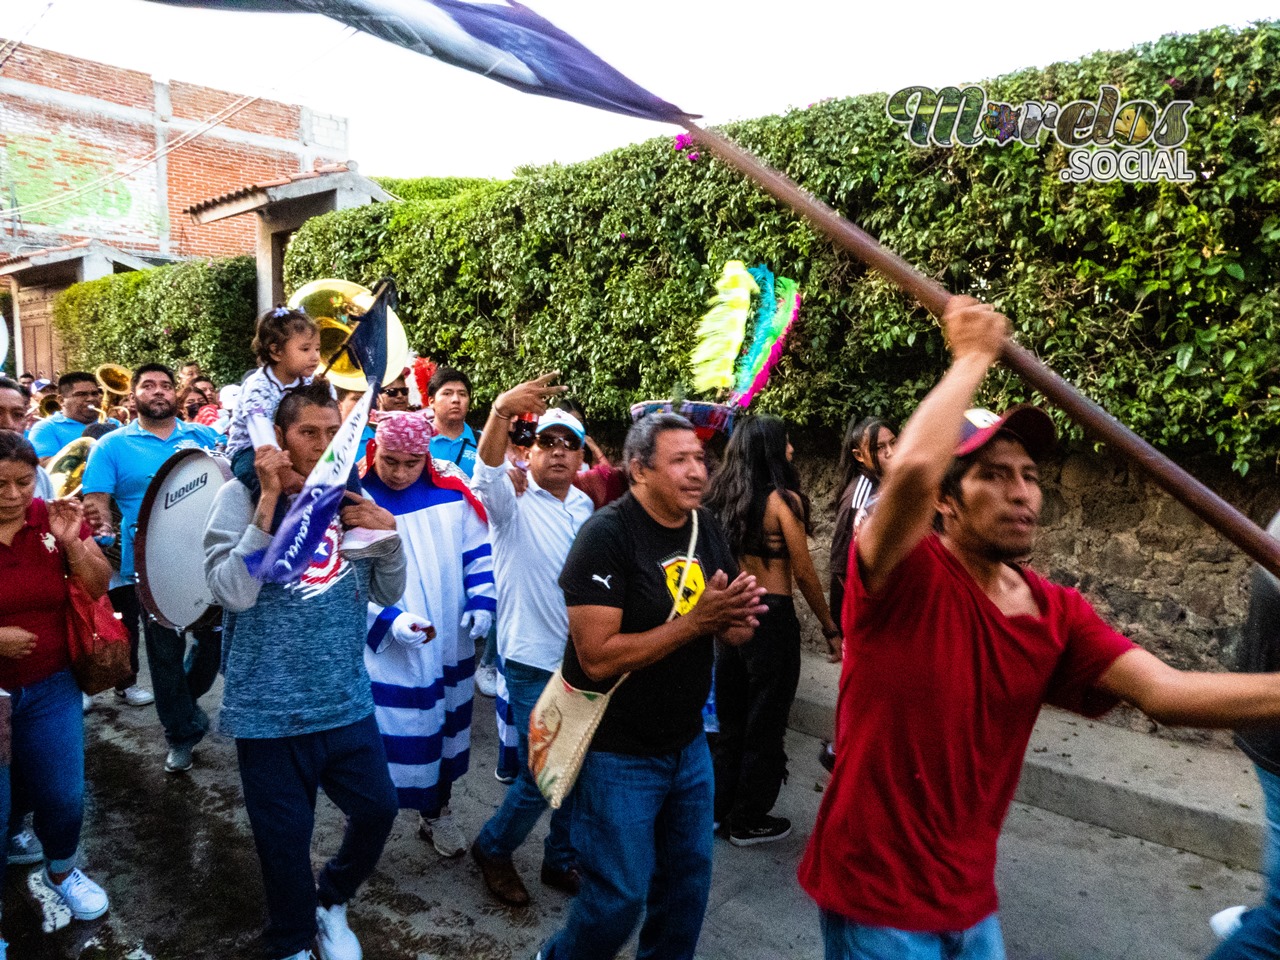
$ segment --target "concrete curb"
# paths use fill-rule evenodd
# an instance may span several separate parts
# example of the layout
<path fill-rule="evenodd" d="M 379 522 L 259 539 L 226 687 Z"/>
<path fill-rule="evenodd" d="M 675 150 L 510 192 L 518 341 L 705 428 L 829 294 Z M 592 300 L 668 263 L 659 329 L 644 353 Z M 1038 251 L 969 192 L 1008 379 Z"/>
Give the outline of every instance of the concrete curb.
<path fill-rule="evenodd" d="M 1088 720 L 1047 707 L 1036 724 L 1026 756 L 1017 798 L 1021 802 L 1148 841 L 1184 850 L 1230 865 L 1258 869 L 1263 839 L 1263 800 L 1250 760 L 1238 752 L 1174 742 Z M 791 728 L 825 740 L 832 737 L 839 668 L 816 654 L 804 654 L 799 690 L 790 717 Z"/>

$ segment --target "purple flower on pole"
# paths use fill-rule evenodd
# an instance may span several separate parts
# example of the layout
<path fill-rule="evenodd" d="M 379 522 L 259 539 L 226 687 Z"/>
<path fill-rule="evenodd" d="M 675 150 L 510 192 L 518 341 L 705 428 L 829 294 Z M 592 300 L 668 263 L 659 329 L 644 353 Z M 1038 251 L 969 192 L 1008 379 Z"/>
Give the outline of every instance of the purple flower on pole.
<path fill-rule="evenodd" d="M 678 152 L 682 152 L 688 149 L 692 146 L 692 137 L 688 134 L 680 134 L 675 137 L 674 148 Z"/>

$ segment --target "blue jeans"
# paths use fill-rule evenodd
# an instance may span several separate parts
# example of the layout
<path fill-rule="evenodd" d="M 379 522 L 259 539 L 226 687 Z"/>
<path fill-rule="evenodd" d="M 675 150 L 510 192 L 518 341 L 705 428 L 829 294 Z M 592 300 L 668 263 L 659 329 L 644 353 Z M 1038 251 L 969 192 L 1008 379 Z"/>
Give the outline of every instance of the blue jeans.
<path fill-rule="evenodd" d="M 193 747 L 203 738 L 210 726 L 209 718 L 198 704 L 198 699 L 212 687 L 220 668 L 222 628 L 220 623 L 204 626 L 181 633 L 163 626 L 148 616 L 144 624 L 145 641 L 157 713 L 169 745 Z M 194 642 L 188 651 L 186 636 L 189 632 Z"/>
<path fill-rule="evenodd" d="M 933 933 L 898 930 L 893 928 L 864 925 L 825 910 L 821 914 L 825 960 L 1005 960 L 1006 954 L 998 914 L 994 913 L 970 928 L 954 932 Z"/>
<path fill-rule="evenodd" d="M 1267 888 L 1263 903 L 1243 914 L 1241 928 L 1223 943 L 1211 955 L 1210 960 L 1260 960 L 1264 958 L 1280 958 L 1280 777 L 1255 764 L 1255 771 L 1263 790 L 1266 825 L 1266 836 L 1263 865 L 1267 878 Z"/>
<path fill-rule="evenodd" d="M 81 692 L 69 670 L 64 670 L 32 685 L 12 691 L 12 741 L 10 834 L 20 827 L 27 812 L 34 812 L 34 831 L 44 848 L 48 869 L 55 874 L 74 868 L 83 820 L 84 796 L 84 725 Z"/>
<path fill-rule="evenodd" d="M 539 668 L 509 660 L 504 662 L 504 674 L 518 735 L 519 770 L 516 781 L 508 789 L 502 805 L 483 827 L 475 842 L 485 856 L 509 859 L 530 833 L 548 804 L 536 785 L 528 766 L 528 732 L 531 713 L 552 674 Z M 552 812 L 549 832 L 544 845 L 544 863 L 556 869 L 566 870 L 574 865 L 575 859 L 570 837 L 573 796 L 572 791 L 558 810 Z"/>
<path fill-rule="evenodd" d="M 692 960 L 708 901 L 712 870 L 714 776 L 706 738 L 701 735 L 680 751 L 649 758 L 589 750 L 576 785 L 571 835 L 582 883 L 563 927 L 543 948 L 543 960 L 612 960 L 622 948 L 643 916 L 636 960 Z"/>
<path fill-rule="evenodd" d="M 332 730 L 281 738 L 235 740 L 245 803 L 263 875 L 268 919 L 263 941 L 269 958 L 289 957 L 309 947 L 316 934 L 316 907 L 347 902 L 375 868 L 398 811 L 398 797 L 390 778 L 384 747 L 373 715 L 361 721 Z M 318 883 L 312 872 L 311 847 L 317 790 L 321 788 L 348 819 L 340 851 L 322 867 Z"/>

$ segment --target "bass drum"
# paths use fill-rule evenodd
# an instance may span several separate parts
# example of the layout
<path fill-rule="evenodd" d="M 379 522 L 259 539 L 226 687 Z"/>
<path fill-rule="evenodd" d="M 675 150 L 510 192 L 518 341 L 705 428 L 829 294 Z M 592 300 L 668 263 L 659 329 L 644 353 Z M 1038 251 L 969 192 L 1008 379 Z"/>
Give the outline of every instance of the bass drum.
<path fill-rule="evenodd" d="M 202 536 L 216 493 L 232 476 L 227 459 L 196 448 L 176 451 L 161 467 L 149 485 L 140 510 L 134 545 L 138 595 L 145 608 L 159 623 L 179 631 L 210 618 L 216 605 L 204 575 Z"/>

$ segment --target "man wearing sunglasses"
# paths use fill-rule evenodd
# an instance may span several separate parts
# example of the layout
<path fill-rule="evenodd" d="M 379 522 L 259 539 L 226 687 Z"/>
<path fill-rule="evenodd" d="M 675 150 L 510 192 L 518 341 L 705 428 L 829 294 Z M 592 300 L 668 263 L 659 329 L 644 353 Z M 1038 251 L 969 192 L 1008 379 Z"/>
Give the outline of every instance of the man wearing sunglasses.
<path fill-rule="evenodd" d="M 489 890 L 501 902 L 518 907 L 528 903 L 529 895 L 513 864 L 512 856 L 548 806 L 529 772 L 527 734 L 531 711 L 562 658 L 568 635 L 568 613 L 558 579 L 572 543 L 593 510 L 591 499 L 572 484 L 582 462 L 583 426 L 578 419 L 560 409 L 547 410 L 547 403 L 567 389 L 551 385 L 557 374 L 549 374 L 505 391 L 494 402 L 481 438 L 472 486 L 488 512 L 494 556 L 494 570 L 501 616 L 498 620 L 498 650 L 518 740 L 519 772 L 498 811 L 482 829 L 471 850 Z M 578 886 L 576 858 L 568 837 L 573 795 L 551 817 L 550 831 L 545 842 L 541 878 L 543 884 L 573 894 Z M 535 440 L 530 450 L 527 490 L 518 498 L 508 472 L 506 455 L 512 420 L 526 414 L 540 415 Z"/>
<path fill-rule="evenodd" d="M 103 401 L 102 389 L 93 374 L 83 371 L 73 371 L 60 376 L 57 389 L 62 410 L 47 418 L 37 421 L 28 436 L 43 466 L 47 465 L 49 460 L 68 443 L 82 436 L 84 429 L 98 419 L 98 409 Z M 109 419 L 109 423 L 120 426 L 119 420 Z"/>
<path fill-rule="evenodd" d="M 405 412 L 409 410 L 409 390 L 403 375 L 381 389 L 378 398 L 379 410 L 384 413 L 397 412 Z"/>

